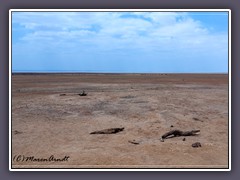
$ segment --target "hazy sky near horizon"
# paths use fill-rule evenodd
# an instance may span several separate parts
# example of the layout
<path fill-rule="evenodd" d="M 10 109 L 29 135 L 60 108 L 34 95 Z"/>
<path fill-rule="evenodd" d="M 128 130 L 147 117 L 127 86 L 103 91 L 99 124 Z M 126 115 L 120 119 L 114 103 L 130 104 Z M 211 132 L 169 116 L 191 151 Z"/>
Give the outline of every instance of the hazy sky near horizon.
<path fill-rule="evenodd" d="M 228 73 L 228 12 L 12 12 L 12 68 L 13 72 L 94 72 L 139 73 Z"/>

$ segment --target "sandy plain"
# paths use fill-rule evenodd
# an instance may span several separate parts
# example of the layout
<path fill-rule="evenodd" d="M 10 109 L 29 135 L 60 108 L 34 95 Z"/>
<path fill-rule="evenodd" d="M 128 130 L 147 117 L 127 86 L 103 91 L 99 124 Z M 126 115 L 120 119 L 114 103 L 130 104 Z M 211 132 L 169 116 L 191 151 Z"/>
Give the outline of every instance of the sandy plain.
<path fill-rule="evenodd" d="M 228 168 L 228 75 L 220 74 L 16 74 L 12 78 L 12 143 L 12 168 L 18 168 Z M 163 134 L 173 129 L 186 130 L 200 129 L 200 134 L 195 136 L 182 137 L 167 138 L 164 142 L 159 141 Z M 114 134 L 89 134 L 93 131 L 117 127 L 124 127 L 124 131 Z M 191 146 L 194 142 L 200 142 L 202 146 L 196 149 Z M 52 154 L 55 158 L 64 161 L 46 161 Z M 82 90 L 86 92 L 88 96 L 79 96 Z M 27 157 L 35 157 L 31 160 L 25 161 Z M 130 142 L 137 142 L 137 145 Z"/>

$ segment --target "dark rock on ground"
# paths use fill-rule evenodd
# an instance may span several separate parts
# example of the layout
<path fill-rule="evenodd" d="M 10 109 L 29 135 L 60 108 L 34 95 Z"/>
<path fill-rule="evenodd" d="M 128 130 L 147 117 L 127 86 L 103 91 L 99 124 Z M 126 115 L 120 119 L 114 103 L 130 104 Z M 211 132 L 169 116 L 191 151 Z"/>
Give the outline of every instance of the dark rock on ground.
<path fill-rule="evenodd" d="M 115 134 L 124 130 L 124 128 L 109 128 L 111 129 L 106 129 L 98 131 L 91 132 L 90 134 Z"/>
<path fill-rule="evenodd" d="M 193 143 L 192 146 L 194 148 L 202 147 L 200 142 L 195 142 L 197 143 Z"/>

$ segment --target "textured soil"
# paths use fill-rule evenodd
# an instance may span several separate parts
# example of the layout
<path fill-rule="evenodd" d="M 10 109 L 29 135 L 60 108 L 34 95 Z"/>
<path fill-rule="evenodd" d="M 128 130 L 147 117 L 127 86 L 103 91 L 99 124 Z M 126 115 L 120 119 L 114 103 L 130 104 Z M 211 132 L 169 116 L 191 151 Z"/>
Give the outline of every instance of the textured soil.
<path fill-rule="evenodd" d="M 220 74 L 43 74 L 14 74 L 12 80 L 12 168 L 19 168 L 149 168 L 228 168 L 228 75 Z M 163 134 L 174 129 L 185 131 L 199 129 L 201 133 L 195 136 L 177 137 L 165 139 L 163 143 L 160 139 Z M 124 126 L 124 130 L 115 134 L 90 134 L 91 132 L 110 128 L 120 128 Z M 62 159 L 66 156 L 70 157 L 64 161 L 49 161 L 40 159 L 47 159 L 52 155 L 57 159 Z M 201 142 L 201 147 L 192 147 L 192 143 Z M 84 89 L 88 96 L 79 96 Z M 26 157 L 34 157 L 35 160 L 26 161 Z"/>

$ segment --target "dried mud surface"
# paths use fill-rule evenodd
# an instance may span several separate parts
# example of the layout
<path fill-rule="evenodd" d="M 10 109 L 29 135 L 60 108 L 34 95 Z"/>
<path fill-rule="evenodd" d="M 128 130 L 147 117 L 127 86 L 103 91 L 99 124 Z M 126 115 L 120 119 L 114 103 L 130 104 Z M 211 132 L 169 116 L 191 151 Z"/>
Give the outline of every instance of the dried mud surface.
<path fill-rule="evenodd" d="M 92 74 L 32 74 L 30 75 L 12 75 L 12 157 L 19 157 L 18 161 L 12 160 L 12 168 L 228 168 L 228 76 L 221 74 Z M 177 137 L 167 139 L 162 143 L 160 139 L 163 134 L 174 129 L 185 131 L 196 129 L 200 129 L 200 134 L 195 136 Z M 23 157 L 33 156 L 37 159 L 46 158 L 52 156 L 60 159 L 69 155 L 68 161 L 24 161 Z M 120 128 L 124 127 L 124 131 L 114 134 L 90 134 L 91 132 L 109 128 Z M 194 142 L 201 142 L 201 147 L 195 148 L 191 147 Z M 79 96 L 82 90 L 86 92 L 88 96 Z"/>

